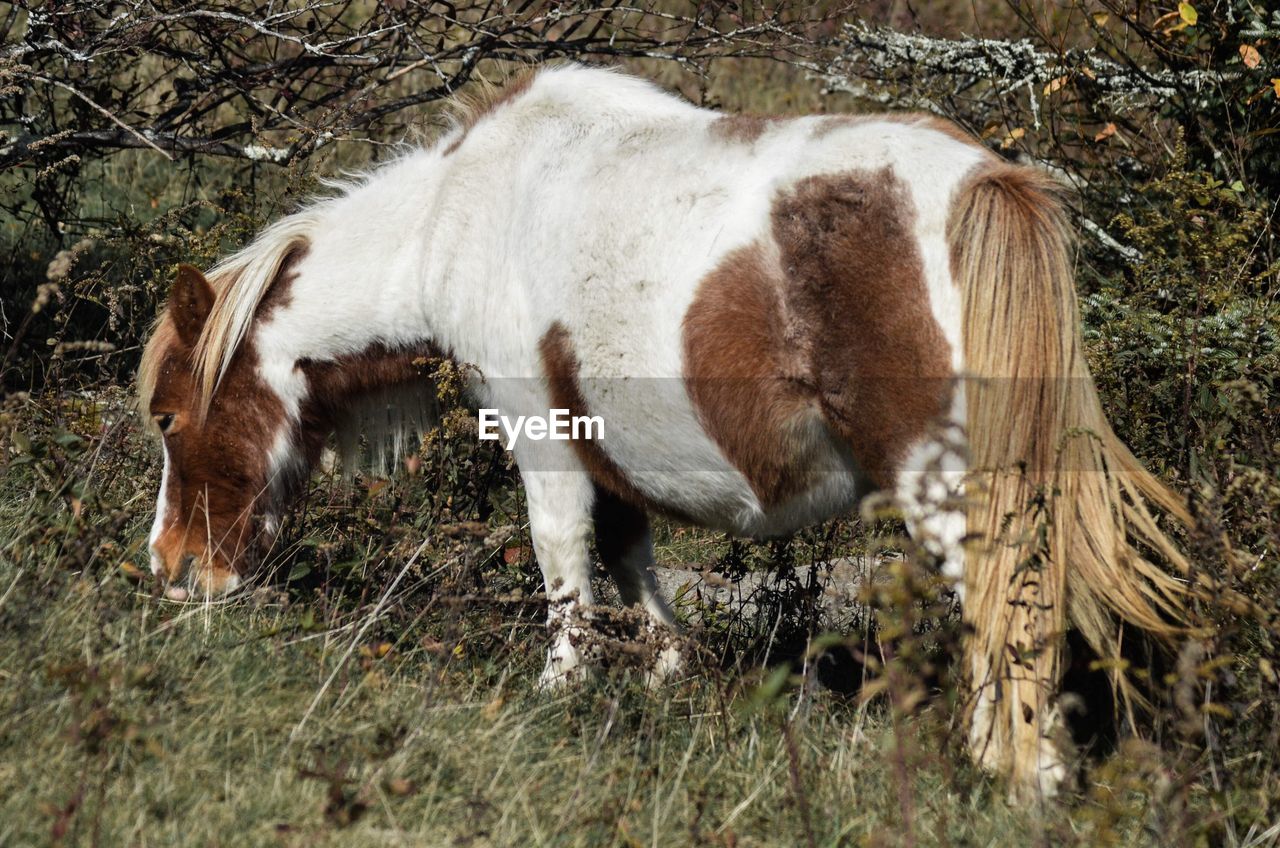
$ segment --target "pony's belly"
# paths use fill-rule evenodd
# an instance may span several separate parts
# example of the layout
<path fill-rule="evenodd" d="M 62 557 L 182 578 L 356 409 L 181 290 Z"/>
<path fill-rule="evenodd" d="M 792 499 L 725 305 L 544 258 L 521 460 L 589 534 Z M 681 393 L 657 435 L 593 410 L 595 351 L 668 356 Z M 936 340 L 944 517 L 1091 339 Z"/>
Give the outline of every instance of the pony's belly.
<path fill-rule="evenodd" d="M 812 487 L 781 504 L 761 507 L 759 511 L 737 517 L 736 525 L 722 526 L 723 531 L 740 536 L 760 539 L 787 536 L 801 529 L 847 513 L 853 509 L 864 494 L 864 490 L 855 471 L 840 471 L 824 470 Z"/>
<path fill-rule="evenodd" d="M 775 501 L 763 500 L 744 474 L 717 454 L 713 457 L 701 451 L 685 456 L 669 456 L 689 471 L 637 472 L 632 479 L 637 487 L 658 508 L 682 517 L 697 525 L 747 538 L 773 538 L 789 535 L 803 528 L 849 512 L 871 488 L 865 477 L 835 442 L 823 442 L 797 463 L 793 473 L 804 482 L 786 497 Z"/>

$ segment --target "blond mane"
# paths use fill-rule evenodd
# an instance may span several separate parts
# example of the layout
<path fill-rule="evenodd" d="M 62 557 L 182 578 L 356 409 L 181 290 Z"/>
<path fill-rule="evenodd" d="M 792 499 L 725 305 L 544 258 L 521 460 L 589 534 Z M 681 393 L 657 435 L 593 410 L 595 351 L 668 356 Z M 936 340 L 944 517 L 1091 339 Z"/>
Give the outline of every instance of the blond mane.
<path fill-rule="evenodd" d="M 158 371 L 163 351 L 176 342 L 176 330 L 166 311 L 160 314 L 154 322 L 143 351 L 136 380 L 137 384 L 137 408 L 147 431 L 155 435 L 160 434 L 151 418 L 150 411 L 151 401 L 155 391 L 158 378 Z"/>
<path fill-rule="evenodd" d="M 248 245 L 211 268 L 206 276 L 215 293 L 215 301 L 192 353 L 192 365 L 199 392 L 196 409 L 201 418 L 207 413 L 213 393 L 249 331 L 257 308 L 291 252 L 307 246 L 317 222 L 320 203 L 271 224 Z M 157 320 L 144 350 L 138 373 L 138 407 L 145 417 L 156 387 L 159 365 L 164 351 L 176 341 L 176 331 L 166 309 Z"/>
<path fill-rule="evenodd" d="M 314 206 L 271 224 L 246 247 L 214 266 L 207 275 L 216 293 L 215 302 L 193 351 L 193 364 L 199 395 L 197 410 L 202 417 L 207 411 L 214 391 L 248 332 L 259 304 L 290 253 L 308 245 L 318 219 L 318 208 Z"/>

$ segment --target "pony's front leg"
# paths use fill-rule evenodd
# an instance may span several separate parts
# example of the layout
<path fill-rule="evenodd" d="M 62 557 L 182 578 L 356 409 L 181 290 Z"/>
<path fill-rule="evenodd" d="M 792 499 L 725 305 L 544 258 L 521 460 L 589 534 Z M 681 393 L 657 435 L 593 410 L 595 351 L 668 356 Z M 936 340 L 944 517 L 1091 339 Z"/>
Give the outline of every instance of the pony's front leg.
<path fill-rule="evenodd" d="M 650 686 L 658 685 L 678 674 L 682 665 L 681 651 L 672 639 L 677 629 L 673 612 L 659 591 L 653 569 L 655 562 L 648 516 L 643 508 L 627 502 L 607 490 L 597 488 L 594 510 L 596 546 L 604 566 L 616 584 L 624 607 L 638 606 L 646 613 L 651 627 L 668 633 L 661 634 L 663 643 L 650 670 L 648 681 Z"/>
<path fill-rule="evenodd" d="M 590 581 L 589 545 L 593 491 L 589 476 L 583 471 L 521 471 L 528 502 L 531 535 L 535 554 L 541 570 L 548 600 L 548 631 L 552 641 L 539 683 L 544 688 L 556 687 L 581 676 L 584 671 L 576 642 L 585 634 L 584 621 L 594 601 Z"/>

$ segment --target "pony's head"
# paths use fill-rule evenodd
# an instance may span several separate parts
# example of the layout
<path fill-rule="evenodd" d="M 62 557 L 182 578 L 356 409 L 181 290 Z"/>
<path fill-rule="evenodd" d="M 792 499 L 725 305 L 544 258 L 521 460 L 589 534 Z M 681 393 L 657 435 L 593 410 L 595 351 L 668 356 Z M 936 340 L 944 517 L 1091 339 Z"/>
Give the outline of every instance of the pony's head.
<path fill-rule="evenodd" d="M 140 410 L 162 441 L 164 463 L 155 516 L 149 539 L 152 571 L 168 585 L 168 595 L 182 599 L 192 592 L 208 595 L 224 593 L 238 587 L 256 555 L 275 532 L 275 514 L 280 501 L 278 442 L 286 436 L 286 417 L 282 401 L 260 376 L 254 344 L 239 344 L 207 387 L 200 353 L 218 328 L 210 326 L 217 299 L 214 288 L 200 271 L 185 265 L 180 267 L 170 299 L 145 349 L 139 376 Z"/>

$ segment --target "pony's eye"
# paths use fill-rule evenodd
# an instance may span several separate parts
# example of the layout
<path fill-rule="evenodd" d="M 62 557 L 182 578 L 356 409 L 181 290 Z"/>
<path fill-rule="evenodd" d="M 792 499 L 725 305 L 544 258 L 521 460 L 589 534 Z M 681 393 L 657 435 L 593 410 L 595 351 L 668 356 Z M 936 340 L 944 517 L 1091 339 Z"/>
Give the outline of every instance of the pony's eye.
<path fill-rule="evenodd" d="M 163 414 L 153 416 L 153 419 L 157 427 L 162 433 L 166 432 L 173 423 L 174 417 L 172 414 Z"/>

